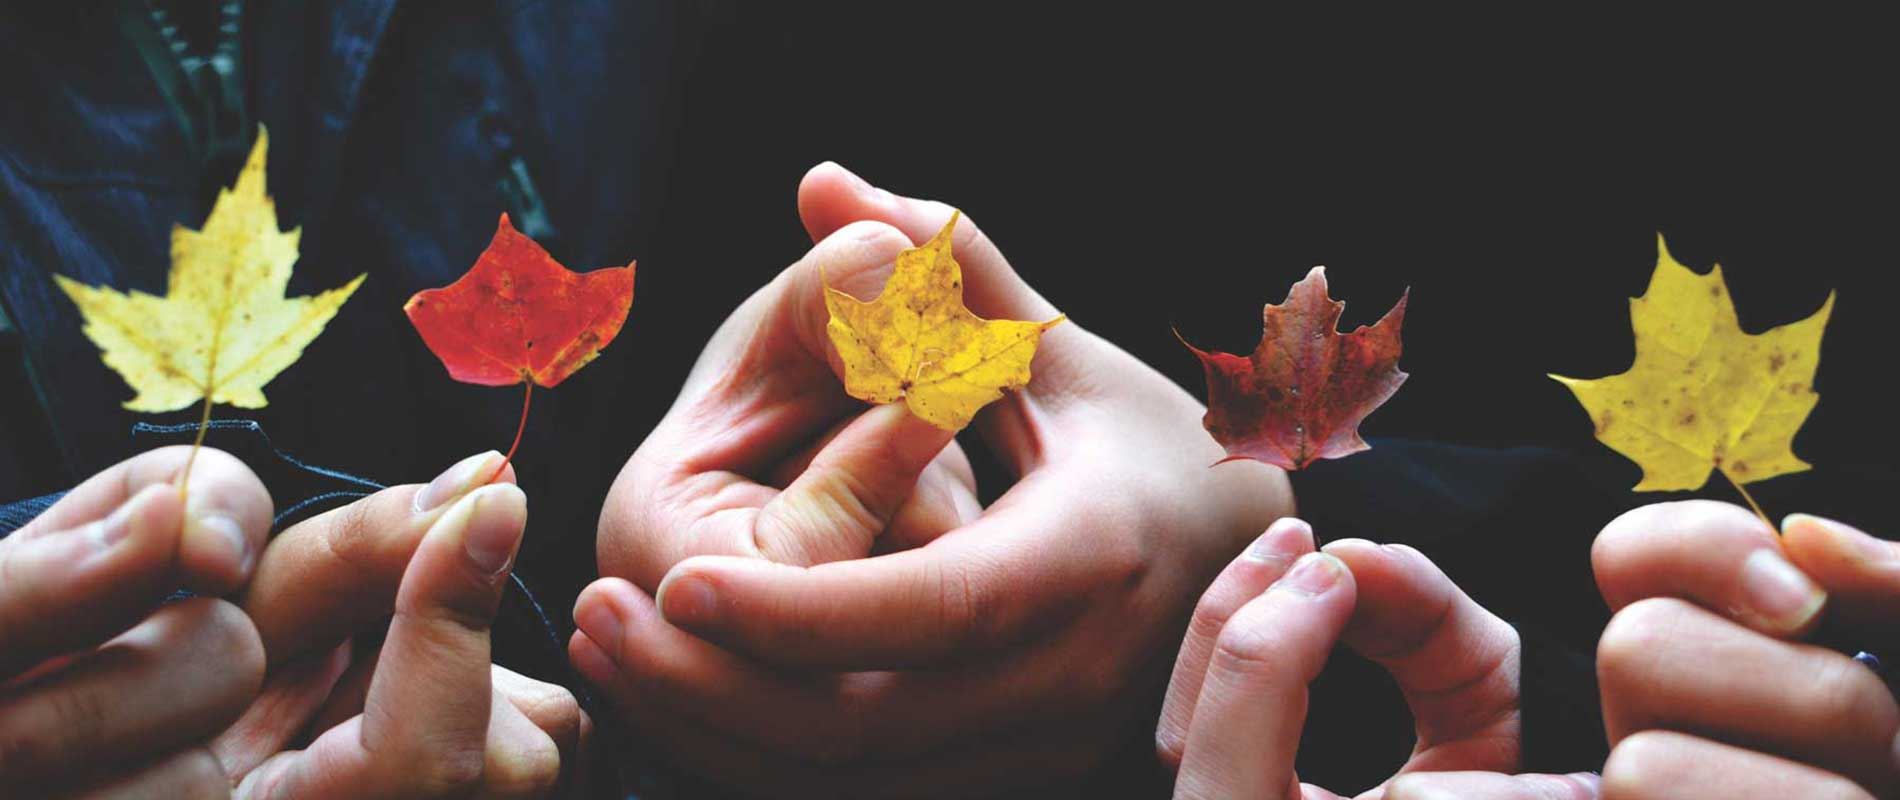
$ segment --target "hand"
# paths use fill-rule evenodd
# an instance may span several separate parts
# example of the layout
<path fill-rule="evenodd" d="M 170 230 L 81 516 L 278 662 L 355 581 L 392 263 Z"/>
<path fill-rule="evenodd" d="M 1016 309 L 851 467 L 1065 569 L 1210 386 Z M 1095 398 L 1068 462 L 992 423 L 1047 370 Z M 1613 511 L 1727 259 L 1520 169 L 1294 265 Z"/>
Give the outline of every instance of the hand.
<path fill-rule="evenodd" d="M 482 486 L 502 459 L 488 452 L 455 464 L 428 486 L 397 486 L 293 526 L 274 538 L 241 602 L 257 623 L 272 667 L 270 681 L 258 701 L 211 745 L 241 797 L 431 797 L 435 796 L 544 797 L 554 792 L 566 771 L 571 781 L 589 724 L 570 693 L 490 664 L 488 630 L 526 520 L 525 498 L 505 471 L 498 484 Z M 349 636 L 388 628 L 380 649 L 368 648 L 352 660 Z M 301 731 L 315 732 L 307 746 L 296 738 Z"/>
<path fill-rule="evenodd" d="M 264 648 L 250 620 L 230 602 L 206 596 L 164 605 L 167 595 L 183 587 L 211 595 L 231 591 L 250 577 L 271 524 L 271 500 L 255 474 L 230 455 L 205 447 L 192 465 L 187 498 L 177 488 L 190 448 L 168 447 L 137 455 L 94 476 L 0 544 L 0 790 L 11 796 L 45 796 L 75 792 L 111 796 L 218 796 L 229 787 L 206 742 L 238 716 L 258 692 L 265 670 Z"/>
<path fill-rule="evenodd" d="M 985 409 L 974 426 L 1017 479 L 988 509 L 979 507 L 967 459 L 949 437 L 893 406 L 865 409 L 842 392 L 838 360 L 827 339 L 821 279 L 863 297 L 877 293 L 897 252 L 934 235 L 952 209 L 875 190 L 833 164 L 809 172 L 800 189 L 800 213 L 817 246 L 737 309 L 711 340 L 672 409 L 622 469 L 603 510 L 597 547 L 603 575 L 576 603 L 571 659 L 653 743 L 696 771 L 745 790 L 860 796 L 902 790 L 960 796 L 1020 788 L 1033 779 L 1069 785 L 1134 735 L 1144 699 L 1156 692 L 1196 591 L 1252 534 L 1292 508 L 1284 474 L 1254 462 L 1214 465 L 1224 454 L 1200 427 L 1201 404 L 1148 367 L 1071 321 L 1045 334 L 1029 385 Z M 955 232 L 954 254 L 964 267 L 966 301 L 978 315 L 1038 321 L 1056 316 L 966 216 Z"/>
<path fill-rule="evenodd" d="M 1393 778 L 1359 797 L 1404 800 L 1453 797 L 1469 800 L 1588 800 L 1595 797 L 1594 776 L 1514 775 L 1520 756 L 1518 693 L 1521 642 L 1514 628 L 1473 602 L 1415 548 L 1348 539 L 1337 541 L 1315 554 L 1311 529 L 1298 519 L 1280 519 L 1217 578 L 1200 600 L 1178 657 L 1156 736 L 1161 760 L 1177 769 L 1176 798 L 1293 798 L 1335 800 L 1339 795 L 1298 781 L 1293 765 L 1307 711 L 1307 684 L 1317 676 L 1338 640 L 1383 666 L 1394 676 L 1416 720 L 1418 742 L 1412 755 Z"/>
<path fill-rule="evenodd" d="M 1900 547 L 1835 522 L 1795 514 L 1786 520 L 1779 540 L 1771 528 L 1741 508 L 1705 500 L 1643 506 L 1616 519 L 1599 534 L 1592 556 L 1599 587 L 1616 615 L 1603 634 L 1597 658 L 1606 729 L 1613 749 L 1602 776 L 1605 798 L 1900 798 L 1900 705 L 1873 671 L 1842 654 L 1798 642 L 1825 615 L 1877 653 L 1900 643 Z"/>

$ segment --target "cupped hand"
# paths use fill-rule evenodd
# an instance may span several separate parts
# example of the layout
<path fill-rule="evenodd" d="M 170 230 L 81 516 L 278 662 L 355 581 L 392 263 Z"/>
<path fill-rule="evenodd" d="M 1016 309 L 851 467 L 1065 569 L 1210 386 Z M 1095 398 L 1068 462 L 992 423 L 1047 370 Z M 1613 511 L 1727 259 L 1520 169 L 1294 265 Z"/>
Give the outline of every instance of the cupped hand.
<path fill-rule="evenodd" d="M 1224 454 L 1200 427 L 1201 405 L 1158 373 L 1072 321 L 1045 333 L 1029 385 L 982 411 L 974 426 L 1015 480 L 987 509 L 978 504 L 967 458 L 949 436 L 894 406 L 867 409 L 843 393 L 837 356 L 825 338 L 824 284 L 863 297 L 876 295 L 899 251 L 931 238 L 951 217 L 950 207 L 878 191 L 835 165 L 820 165 L 801 184 L 799 210 L 817 246 L 736 310 L 710 341 L 671 411 L 626 464 L 603 508 L 597 548 L 604 578 L 579 598 L 570 656 L 636 728 L 689 767 L 745 792 L 787 787 L 834 795 L 877 795 L 902 790 L 956 796 L 997 792 L 1038 780 L 1069 785 L 1140 730 L 1133 723 L 1166 676 L 1166 662 L 1200 587 L 1256 532 L 1292 507 L 1284 474 L 1253 462 L 1210 467 Z M 967 217 L 955 229 L 952 252 L 964 268 L 965 302 L 981 317 L 1044 320 L 1057 315 Z"/>

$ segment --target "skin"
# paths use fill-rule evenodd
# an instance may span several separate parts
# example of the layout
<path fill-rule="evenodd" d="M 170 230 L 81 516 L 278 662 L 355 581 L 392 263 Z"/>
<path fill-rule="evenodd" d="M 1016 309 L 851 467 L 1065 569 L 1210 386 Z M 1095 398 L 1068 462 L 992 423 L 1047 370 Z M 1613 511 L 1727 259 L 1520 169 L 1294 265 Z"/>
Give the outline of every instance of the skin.
<path fill-rule="evenodd" d="M 1357 540 L 1338 540 L 1316 554 L 1311 528 L 1290 518 L 1276 523 L 1215 579 L 1201 599 L 1180 650 L 1156 736 L 1158 757 L 1177 770 L 1176 798 L 1292 798 L 1336 800 L 1340 795 L 1298 780 L 1293 765 L 1307 711 L 1307 688 L 1337 644 L 1343 643 L 1385 667 L 1398 684 L 1416 720 L 1419 740 L 1411 757 L 1392 778 L 1358 797 L 1389 800 L 1453 797 L 1475 800 L 1585 800 L 1595 797 L 1594 775 L 1515 775 L 1519 759 L 1518 671 L 1520 642 L 1513 628 L 1477 605 L 1416 549 Z"/>
<path fill-rule="evenodd" d="M 826 338 L 823 284 L 871 298 L 880 288 L 898 251 L 931 238 L 952 213 L 945 204 L 895 197 L 828 163 L 812 170 L 800 186 L 799 209 L 816 247 L 739 307 L 710 341 L 673 407 L 623 468 L 604 505 L 597 546 L 603 576 L 576 603 L 571 659 L 631 725 L 677 761 L 743 794 L 877 795 L 895 783 L 950 797 L 1034 790 L 1033 779 L 1069 786 L 1135 735 L 1143 698 L 1157 696 L 1197 590 L 1265 524 L 1293 510 L 1284 474 L 1258 463 L 1213 464 L 1224 454 L 1200 427 L 1203 406 L 1162 376 L 1071 320 L 1044 335 L 1029 385 L 986 408 L 972 429 L 1014 474 L 1014 483 L 987 509 L 978 503 L 968 459 L 952 437 L 891 406 L 868 409 L 843 394 L 840 365 Z M 964 268 L 966 304 L 986 318 L 1050 319 L 1059 311 L 1026 284 L 967 216 L 955 231 L 953 250 Z"/>
<path fill-rule="evenodd" d="M 206 448 L 193 465 L 188 500 L 176 491 L 187 447 L 146 452 L 92 477 L 0 546 L 0 782 L 33 796 L 150 797 L 478 796 L 537 797 L 553 793 L 590 727 L 567 692 L 490 665 L 486 631 L 526 518 L 525 499 L 513 485 L 473 487 L 501 458 L 491 453 L 463 461 L 431 487 L 399 486 L 289 528 L 267 542 L 272 500 L 251 470 L 225 453 Z M 382 649 L 352 655 L 349 638 L 388 625 Z M 234 595 L 160 604 L 177 587 Z M 483 541 L 491 569 L 476 569 L 468 542 Z M 320 734 L 306 749 L 286 751 L 306 729 Z M 120 531 L 108 546 L 95 534 Z"/>
<path fill-rule="evenodd" d="M 1844 524 L 1798 514 L 1784 521 L 1781 536 L 1744 509 L 1704 500 L 1639 507 L 1610 523 L 1597 538 L 1592 555 L 1600 590 L 1616 613 L 1599 646 L 1598 666 L 1606 726 L 1614 750 L 1602 773 L 1605 798 L 1900 798 L 1900 706 L 1873 671 L 1839 653 L 1801 643 L 1800 637 L 1825 619 L 1875 652 L 1890 652 L 1896 643 L 1892 609 L 1900 606 L 1900 547 Z"/>

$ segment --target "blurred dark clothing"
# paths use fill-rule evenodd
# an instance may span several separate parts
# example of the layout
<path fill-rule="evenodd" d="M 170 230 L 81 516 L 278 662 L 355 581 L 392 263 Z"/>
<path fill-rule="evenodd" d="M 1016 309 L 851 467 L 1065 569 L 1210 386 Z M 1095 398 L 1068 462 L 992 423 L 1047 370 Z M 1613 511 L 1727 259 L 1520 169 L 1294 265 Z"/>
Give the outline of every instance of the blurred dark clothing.
<path fill-rule="evenodd" d="M 516 467 L 534 514 L 518 565 L 563 627 L 574 594 L 595 574 L 593 538 L 601 500 L 623 461 L 666 408 L 702 343 L 728 311 L 806 247 L 791 204 L 797 175 L 820 158 L 838 158 L 884 186 L 965 205 L 1036 287 L 1076 318 L 1198 392 L 1198 370 L 1166 330 L 1172 319 L 1197 343 L 1245 352 L 1257 331 L 1258 309 L 1314 263 L 1328 263 L 1352 325 L 1415 286 L 1405 365 L 1416 376 L 1368 432 L 1501 445 L 1527 441 L 1570 448 L 1485 450 L 1399 440 L 1295 476 L 1300 506 L 1324 539 L 1354 536 L 1417 544 L 1478 599 L 1525 632 L 1528 766 L 1555 771 L 1596 768 L 1602 748 L 1590 656 L 1605 616 L 1588 572 L 1590 537 L 1633 497 L 1634 468 L 1590 441 L 1587 419 L 1543 371 L 1604 375 L 1628 364 L 1627 298 L 1647 280 L 1654 230 L 1670 226 L 1675 253 L 1699 267 L 1722 258 L 1751 331 L 1808 313 L 1830 286 L 1843 286 L 1827 363 L 1865 361 L 1884 331 L 1865 264 L 1888 210 L 1828 200 L 1829 181 L 1882 183 L 1852 136 L 1885 142 L 1877 127 L 1845 124 L 1822 102 L 1801 117 L 1816 146 L 1779 160 L 1740 162 L 1775 148 L 1732 127 L 1716 145 L 1694 125 L 1658 126 L 1649 100 L 1605 100 L 1637 83 L 1611 73 L 1596 94 L 1568 66 L 1548 82 L 1519 52 L 1505 66 L 1452 57 L 1435 73 L 1397 49 L 1383 72 L 1316 37 L 1302 49 L 1279 33 L 1264 51 L 1253 26 L 1191 14 L 1122 16 L 1108 8 L 1082 26 L 1057 11 L 949 14 L 825 5 L 562 1 L 247 3 L 243 99 L 271 135 L 269 186 L 284 225 L 304 228 L 294 296 L 371 276 L 297 363 L 265 387 L 270 406 L 245 413 L 299 459 L 387 483 L 424 482 L 463 455 L 505 445 L 519 414 L 519 393 L 451 382 L 399 311 L 413 291 L 450 282 L 471 266 L 501 214 L 522 204 L 525 174 L 548 224 L 536 237 L 574 270 L 641 262 L 627 329 L 593 364 L 535 401 Z M 147 67 L 106 4 L 9 4 L 0 20 L 0 300 L 11 326 L 0 337 L 0 501 L 55 492 L 153 442 L 133 439 L 123 380 L 104 366 L 51 275 L 162 294 L 172 225 L 198 226 L 235 162 L 202 167 Z M 1878 487 L 1893 484 L 1892 428 L 1875 393 L 1824 374 L 1821 409 L 1801 448 L 1826 469 L 1763 487 L 1770 508 L 1828 513 L 1879 529 Z M 1395 691 L 1362 661 L 1342 655 L 1317 686 L 1302 777 L 1341 790 L 1368 785 L 1402 761 L 1411 733 Z M 1131 735 L 1094 795 L 1150 796 L 1167 781 L 1153 765 L 1150 728 Z M 335 487 L 241 452 L 265 477 L 279 508 Z M 1700 84 L 1684 117 L 1727 121 L 1756 98 Z M 499 649 L 499 660 L 542 678 L 568 677 L 526 645 Z M 985 491 L 1006 478 L 970 441 Z M 195 408 L 150 421 L 194 422 Z"/>

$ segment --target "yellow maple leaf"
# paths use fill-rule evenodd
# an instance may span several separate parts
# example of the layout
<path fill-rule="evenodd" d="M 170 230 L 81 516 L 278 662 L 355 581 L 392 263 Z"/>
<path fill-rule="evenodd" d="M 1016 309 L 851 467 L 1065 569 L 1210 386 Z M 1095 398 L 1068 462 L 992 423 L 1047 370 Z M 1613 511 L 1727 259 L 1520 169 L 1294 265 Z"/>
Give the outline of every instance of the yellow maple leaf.
<path fill-rule="evenodd" d="M 1753 336 L 1742 331 L 1719 266 L 1700 276 L 1674 260 L 1658 236 L 1659 261 L 1645 294 L 1630 301 L 1636 356 L 1629 372 L 1594 380 L 1550 376 L 1571 389 L 1594 422 L 1597 439 L 1641 465 L 1644 475 L 1636 491 L 1693 490 L 1704 486 L 1712 469 L 1722 473 L 1739 488 L 1744 484 L 1811 468 L 1791 451 L 1794 436 L 1819 399 L 1811 385 L 1818 365 L 1821 336 L 1834 302 L 1833 293 L 1815 315 Z"/>
<path fill-rule="evenodd" d="M 313 340 L 364 279 L 362 274 L 343 286 L 311 297 L 286 298 L 286 289 L 298 251 L 300 229 L 279 231 L 273 202 L 265 193 L 267 137 L 262 128 L 234 187 L 222 189 L 200 232 L 176 225 L 172 232 L 172 261 L 166 297 L 90 286 L 60 275 L 53 277 L 82 313 L 85 334 L 101 349 L 105 363 L 120 374 L 137 394 L 123 406 L 139 412 L 170 412 L 204 399 L 207 418 L 214 402 L 252 409 L 267 405 L 261 387 L 298 359 L 306 345 Z"/>
<path fill-rule="evenodd" d="M 959 216 L 955 212 L 939 233 L 923 246 L 900 252 L 892 276 L 877 299 L 867 302 L 827 286 L 828 333 L 844 364 L 847 394 L 871 403 L 888 403 L 903 399 L 914 415 L 947 431 L 963 429 L 981 408 L 1001 396 L 1003 390 L 1023 387 L 1030 380 L 1030 365 L 1042 333 L 1065 320 L 1065 315 L 1043 322 L 980 319 L 963 305 L 961 268 L 952 256 L 951 238 Z"/>

